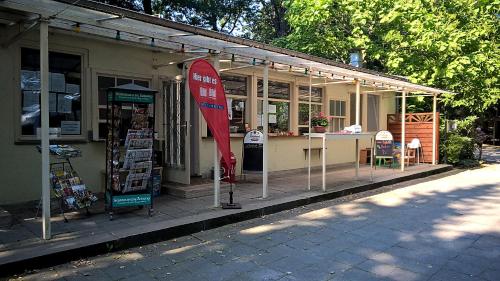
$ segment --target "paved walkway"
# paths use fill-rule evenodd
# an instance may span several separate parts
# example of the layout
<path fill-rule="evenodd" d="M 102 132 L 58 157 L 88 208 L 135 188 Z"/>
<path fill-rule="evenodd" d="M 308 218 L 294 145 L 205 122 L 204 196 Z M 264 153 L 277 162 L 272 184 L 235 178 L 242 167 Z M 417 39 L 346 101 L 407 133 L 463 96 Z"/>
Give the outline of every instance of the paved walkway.
<path fill-rule="evenodd" d="M 127 209 L 116 209 L 114 221 L 110 221 L 108 215 L 104 212 L 103 199 L 91 211 L 94 215 L 87 217 L 77 212 L 67 214 L 69 222 L 65 223 L 57 208 L 52 209 L 52 228 L 53 238 L 49 241 L 41 240 L 41 218 L 35 218 L 36 204 L 9 206 L 4 206 L 14 217 L 14 224 L 8 227 L 0 228 L 0 264 L 7 262 L 23 255 L 18 250 L 25 250 L 27 256 L 32 254 L 31 249 L 38 246 L 44 246 L 44 251 L 55 249 L 88 244 L 98 241 L 105 241 L 144 232 L 146 228 L 152 229 L 194 221 L 203 220 L 209 217 L 213 218 L 228 213 L 220 208 L 213 208 L 213 196 L 188 199 L 179 198 L 168 195 L 163 195 L 155 199 L 155 213 L 153 217 L 147 217 L 147 210 Z M 262 189 L 260 178 L 251 177 L 245 182 L 237 184 L 235 192 L 236 202 L 243 204 L 243 210 L 281 203 L 299 198 L 321 194 L 321 174 L 318 170 L 312 173 L 312 191 L 306 191 L 307 181 L 307 174 L 303 171 L 286 171 L 272 174 L 269 181 L 269 198 L 261 199 Z M 354 169 L 343 167 L 330 168 L 327 177 L 328 192 L 348 189 L 353 187 L 370 183 L 370 168 L 365 166 L 361 170 L 359 179 L 354 179 Z M 402 176 L 429 171 L 443 166 L 420 165 L 408 167 L 408 171 L 403 173 L 396 169 L 379 168 L 373 171 L 373 180 L 377 182 L 398 178 Z M 228 202 L 227 183 L 222 190 L 222 202 Z M 52 202 L 56 207 L 58 202 Z M 208 183 L 207 188 L 212 188 Z"/>
<path fill-rule="evenodd" d="M 28 280 L 216 280 L 442 280 L 500 280 L 500 177 L 500 164 L 493 164 L 484 168 L 433 176 L 431 181 L 416 180 L 383 188 L 389 192 L 365 197 L 349 201 L 345 198 L 315 204 L 171 240 L 110 254 L 73 262 L 24 275 L 19 279 Z"/>

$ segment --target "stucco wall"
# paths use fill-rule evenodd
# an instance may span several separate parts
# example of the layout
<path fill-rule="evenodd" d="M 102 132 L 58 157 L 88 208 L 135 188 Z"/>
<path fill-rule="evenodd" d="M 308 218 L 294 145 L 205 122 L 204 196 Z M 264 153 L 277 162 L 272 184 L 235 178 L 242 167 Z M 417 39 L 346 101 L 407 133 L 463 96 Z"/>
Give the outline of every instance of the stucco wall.
<path fill-rule="evenodd" d="M 49 46 L 52 50 L 64 52 L 74 52 L 83 55 L 82 86 L 82 129 L 85 137 L 78 142 L 71 143 L 81 148 L 83 156 L 72 161 L 76 170 L 90 189 L 97 192 L 102 191 L 101 182 L 101 173 L 105 165 L 105 144 L 88 138 L 89 131 L 97 129 L 97 89 L 96 80 L 97 74 L 108 74 L 147 79 L 151 81 L 151 87 L 160 91 L 157 101 L 157 130 L 162 137 L 161 118 L 162 114 L 161 89 L 162 82 L 182 73 L 175 64 L 155 69 L 153 65 L 161 64 L 166 65 L 173 61 L 181 61 L 179 55 L 127 45 L 113 40 L 104 41 L 65 34 L 50 32 L 49 39 Z M 41 157 L 36 148 L 36 143 L 23 141 L 18 138 L 20 98 L 19 74 L 21 46 L 38 48 L 38 32 L 34 31 L 26 35 L 23 39 L 6 49 L 0 49 L 0 116 L 2 123 L 0 134 L 0 204 L 4 204 L 39 199 L 41 192 Z M 269 137 L 269 167 L 271 171 L 301 168 L 308 167 L 303 148 L 307 148 L 307 138 L 296 136 L 294 137 Z M 329 164 L 348 162 L 354 162 L 354 142 L 330 142 L 327 157 Z M 209 138 L 200 138 L 199 167 L 200 174 L 208 175 L 213 164 L 213 140 Z M 330 85 L 325 87 L 327 98 L 340 97 L 348 101 L 348 93 L 354 91 L 354 85 Z M 386 123 L 385 114 L 394 112 L 394 98 L 388 95 L 381 98 L 380 125 L 383 129 Z M 295 77 L 287 74 L 270 71 L 270 79 L 277 79 L 290 82 L 295 86 L 308 84 L 308 77 Z M 232 149 L 241 165 L 242 137 L 231 138 Z M 241 69 L 238 73 L 255 77 L 251 81 L 256 84 L 256 77 L 261 77 L 261 71 Z M 312 156 L 312 166 L 320 166 L 320 159 L 315 151 Z M 0 37 L 8 37 L 15 33 L 7 34 L 6 29 L 0 29 Z M 256 124 L 256 113 L 252 113 L 251 125 Z M 314 139 L 312 147 L 320 147 L 319 141 Z M 297 116 L 293 115 L 290 124 L 295 125 Z M 204 122 L 194 120 L 194 127 Z M 346 116 L 347 124 L 350 116 Z M 361 143 L 361 147 L 369 145 Z M 255 90 L 251 84 L 250 89 Z"/>
<path fill-rule="evenodd" d="M 2 122 L 2 126 L 0 142 L 0 204 L 39 199 L 41 192 L 41 155 L 36 149 L 36 143 L 21 141 L 17 136 L 16 131 L 20 117 L 17 108 L 21 106 L 17 100 L 20 96 L 19 76 L 20 60 L 19 54 L 21 46 L 26 47 L 38 48 L 38 31 L 27 34 L 21 41 L 12 45 L 7 49 L 0 49 L 0 95 L 1 99 L 0 108 L 0 115 Z M 94 96 L 96 88 L 95 78 L 98 73 L 104 73 L 125 76 L 148 78 L 151 82 L 151 87 L 159 90 L 161 80 L 181 74 L 175 65 L 156 70 L 152 67 L 153 63 L 164 63 L 176 58 L 172 54 L 154 52 L 150 50 L 115 43 L 75 37 L 51 32 L 49 36 L 49 49 L 64 52 L 75 52 L 83 54 L 82 87 L 82 130 L 88 130 L 82 133 L 87 137 L 87 131 L 93 129 L 91 125 L 96 115 L 93 109 L 97 107 L 97 102 Z M 86 184 L 92 191 L 102 191 L 100 171 L 105 168 L 105 142 L 97 142 L 84 139 L 73 144 L 82 150 L 83 157 L 72 160 L 74 167 Z M 4 29 L 0 29 L 0 37 L 11 36 Z M 157 121 L 157 129 L 161 130 L 160 121 Z M 162 111 L 158 110 L 157 117 L 161 116 Z M 161 110 L 161 101 L 156 108 Z"/>

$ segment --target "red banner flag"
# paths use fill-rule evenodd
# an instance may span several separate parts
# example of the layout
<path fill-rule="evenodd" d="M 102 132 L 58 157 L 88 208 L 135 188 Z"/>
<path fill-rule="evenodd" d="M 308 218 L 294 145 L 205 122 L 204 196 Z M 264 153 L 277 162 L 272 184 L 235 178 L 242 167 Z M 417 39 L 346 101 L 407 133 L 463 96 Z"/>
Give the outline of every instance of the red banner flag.
<path fill-rule="evenodd" d="M 198 105 L 217 144 L 222 156 L 223 161 L 231 168 L 231 151 L 230 146 L 229 123 L 227 104 L 224 89 L 220 77 L 217 72 L 211 64 L 205 60 L 201 59 L 196 59 L 191 65 L 189 71 L 189 86 L 191 93 Z"/>

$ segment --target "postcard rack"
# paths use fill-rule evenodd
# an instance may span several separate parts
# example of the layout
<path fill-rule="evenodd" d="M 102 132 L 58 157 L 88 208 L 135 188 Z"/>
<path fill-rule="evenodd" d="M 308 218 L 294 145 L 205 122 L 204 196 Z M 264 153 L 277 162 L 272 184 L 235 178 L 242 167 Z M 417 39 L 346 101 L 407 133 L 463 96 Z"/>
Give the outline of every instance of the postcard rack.
<path fill-rule="evenodd" d="M 107 123 L 108 131 L 106 143 L 106 183 L 105 206 L 112 221 L 115 208 L 138 206 L 141 209 L 147 206 L 149 217 L 153 212 L 153 175 L 154 153 L 153 149 L 154 135 L 155 95 L 156 91 L 133 84 L 129 84 L 121 86 L 109 88 L 107 92 Z M 128 114 L 123 114 L 123 109 L 127 109 Z"/>
<path fill-rule="evenodd" d="M 77 148 L 67 145 L 50 145 L 49 148 L 50 153 L 55 159 L 50 164 L 50 182 L 54 196 L 59 202 L 59 207 L 65 222 L 69 222 L 68 221 L 65 215 L 65 211 L 76 211 L 84 209 L 86 210 L 86 215 L 91 215 L 88 208 L 99 199 L 90 191 L 86 187 L 81 178 L 73 167 L 70 160 L 72 158 L 81 157 L 81 151 Z M 41 200 L 40 200 L 35 217 L 37 217 L 41 206 Z M 37 150 L 41 150 L 40 146 L 37 146 Z"/>

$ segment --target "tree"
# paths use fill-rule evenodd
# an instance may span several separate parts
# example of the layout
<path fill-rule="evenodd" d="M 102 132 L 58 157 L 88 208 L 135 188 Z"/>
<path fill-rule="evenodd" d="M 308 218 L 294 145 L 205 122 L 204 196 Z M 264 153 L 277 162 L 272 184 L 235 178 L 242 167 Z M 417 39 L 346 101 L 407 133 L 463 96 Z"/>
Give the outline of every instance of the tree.
<path fill-rule="evenodd" d="M 96 0 L 94 1 L 105 3 L 111 5 L 120 7 L 136 11 L 140 11 L 144 12 L 148 14 L 152 14 L 152 5 L 151 0 L 100 0 Z"/>
<path fill-rule="evenodd" d="M 255 1 L 241 0 L 159 0 L 154 2 L 153 9 L 163 17 L 171 20 L 230 34 L 238 33 L 242 33 L 244 23 L 243 19 L 251 14 L 256 12 L 257 7 Z"/>
<path fill-rule="evenodd" d="M 349 51 L 353 48 L 364 48 L 367 67 L 397 75 L 403 75 L 413 82 L 450 90 L 459 94 L 445 97 L 444 104 L 463 114 L 480 114 L 500 100 L 500 93 L 498 80 L 500 67 L 500 50 L 498 40 L 500 22 L 498 16 L 500 5 L 498 0 L 483 1 L 463 0 L 444 1 L 436 0 L 374 0 L 368 1 L 346 0 L 318 0 L 314 1 L 300 0 L 286 0 L 285 4 L 287 9 L 287 19 L 291 29 L 291 34 L 275 43 L 282 46 L 317 55 L 347 62 Z"/>
<path fill-rule="evenodd" d="M 244 36 L 260 42 L 270 43 L 289 34 L 290 28 L 286 19 L 286 8 L 282 0 L 260 0 L 255 2 L 257 2 L 258 8 L 255 13 L 250 13 L 245 20 L 247 24 Z"/>

